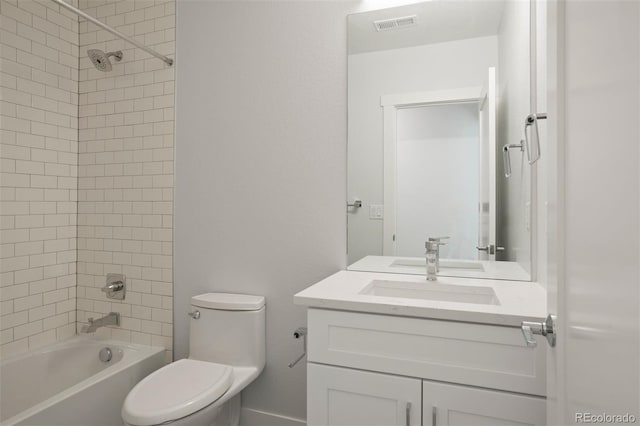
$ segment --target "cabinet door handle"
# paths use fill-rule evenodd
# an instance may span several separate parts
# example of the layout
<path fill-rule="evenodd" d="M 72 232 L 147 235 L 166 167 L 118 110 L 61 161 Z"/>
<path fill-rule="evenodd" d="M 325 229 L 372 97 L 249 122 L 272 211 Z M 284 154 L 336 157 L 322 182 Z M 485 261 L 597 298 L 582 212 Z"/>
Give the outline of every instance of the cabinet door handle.
<path fill-rule="evenodd" d="M 411 402 L 407 402 L 406 409 L 406 426 L 410 426 L 411 420 L 411 409 L 412 405 Z"/>
<path fill-rule="evenodd" d="M 437 420 L 437 407 L 434 406 L 432 409 L 432 426 L 436 426 Z"/>

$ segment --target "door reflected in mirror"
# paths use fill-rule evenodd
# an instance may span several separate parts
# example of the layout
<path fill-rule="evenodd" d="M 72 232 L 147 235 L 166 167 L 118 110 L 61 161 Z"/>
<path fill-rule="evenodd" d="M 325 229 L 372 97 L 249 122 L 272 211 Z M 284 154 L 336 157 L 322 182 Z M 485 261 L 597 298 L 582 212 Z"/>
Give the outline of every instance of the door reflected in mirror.
<path fill-rule="evenodd" d="M 529 50 L 530 38 L 530 3 L 525 1 L 467 1 L 447 0 L 427 2 L 349 15 L 348 21 L 349 46 L 348 67 L 348 259 L 349 269 L 398 273 L 426 274 L 425 241 L 430 237 L 445 237 L 440 248 L 440 275 L 503 279 L 531 280 L 531 169 L 522 150 L 510 149 L 511 176 L 505 177 L 502 147 L 521 143 L 524 119 L 530 112 Z"/>

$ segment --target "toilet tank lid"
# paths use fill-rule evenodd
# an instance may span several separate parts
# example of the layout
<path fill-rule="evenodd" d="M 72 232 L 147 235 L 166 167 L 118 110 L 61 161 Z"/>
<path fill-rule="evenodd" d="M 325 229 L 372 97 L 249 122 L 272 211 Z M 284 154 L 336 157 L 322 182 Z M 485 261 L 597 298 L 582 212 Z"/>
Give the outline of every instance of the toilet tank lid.
<path fill-rule="evenodd" d="M 198 307 L 213 309 L 228 310 L 252 311 L 261 309 L 265 304 L 265 298 L 261 296 L 242 294 L 220 293 L 207 293 L 191 297 L 191 304 Z"/>

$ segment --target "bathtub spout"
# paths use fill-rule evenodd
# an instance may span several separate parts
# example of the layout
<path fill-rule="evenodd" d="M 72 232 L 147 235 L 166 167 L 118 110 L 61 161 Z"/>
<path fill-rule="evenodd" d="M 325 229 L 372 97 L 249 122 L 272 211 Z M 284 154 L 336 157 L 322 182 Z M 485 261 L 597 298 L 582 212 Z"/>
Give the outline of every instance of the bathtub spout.
<path fill-rule="evenodd" d="M 92 318 L 88 319 L 89 324 L 82 327 L 81 332 L 84 333 L 91 333 L 95 332 L 98 328 L 110 325 L 120 326 L 120 314 L 115 312 L 110 312 L 109 314 L 101 318 L 95 320 Z"/>

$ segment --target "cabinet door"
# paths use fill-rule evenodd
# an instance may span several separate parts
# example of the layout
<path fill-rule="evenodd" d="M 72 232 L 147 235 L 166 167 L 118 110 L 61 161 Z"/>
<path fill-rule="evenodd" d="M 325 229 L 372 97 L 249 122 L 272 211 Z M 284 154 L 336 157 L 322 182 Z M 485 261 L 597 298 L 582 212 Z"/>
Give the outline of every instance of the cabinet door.
<path fill-rule="evenodd" d="M 309 363 L 307 367 L 308 380 L 307 403 L 307 426 L 418 426 L 421 422 L 421 380 L 382 374 Z"/>
<path fill-rule="evenodd" d="M 546 425 L 546 399 L 541 397 L 523 395 L 506 392 L 456 385 L 423 381 L 423 426 L 471 426 Z"/>

